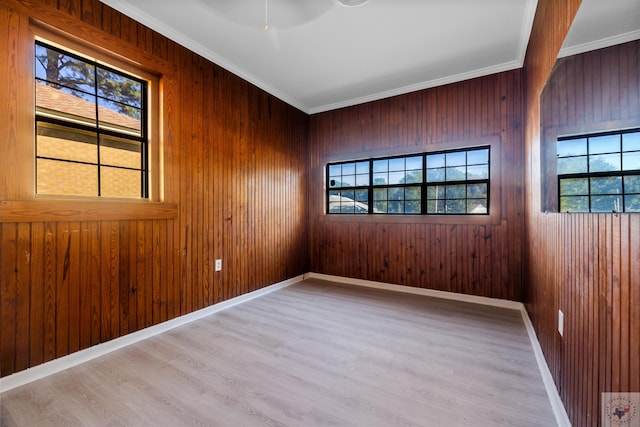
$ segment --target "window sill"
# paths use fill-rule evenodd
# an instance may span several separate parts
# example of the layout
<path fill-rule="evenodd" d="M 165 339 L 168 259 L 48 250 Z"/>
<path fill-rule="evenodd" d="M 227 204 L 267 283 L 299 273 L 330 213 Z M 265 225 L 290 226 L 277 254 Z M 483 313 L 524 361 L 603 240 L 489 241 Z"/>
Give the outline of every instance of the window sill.
<path fill-rule="evenodd" d="M 49 199 L 34 199 L 21 201 L 0 201 L 0 223 L 7 222 L 35 222 L 58 221 L 87 221 L 120 220 L 177 219 L 177 204 L 146 201 L 126 200 L 71 200 Z"/>
<path fill-rule="evenodd" d="M 373 214 L 359 215 L 349 215 L 323 214 L 322 218 L 327 222 L 344 223 L 351 223 L 355 222 L 362 223 L 382 223 L 405 224 L 452 224 L 460 225 L 464 224 L 471 225 L 480 225 L 493 224 L 500 221 L 496 213 L 486 215 L 392 215 L 377 215 Z"/>

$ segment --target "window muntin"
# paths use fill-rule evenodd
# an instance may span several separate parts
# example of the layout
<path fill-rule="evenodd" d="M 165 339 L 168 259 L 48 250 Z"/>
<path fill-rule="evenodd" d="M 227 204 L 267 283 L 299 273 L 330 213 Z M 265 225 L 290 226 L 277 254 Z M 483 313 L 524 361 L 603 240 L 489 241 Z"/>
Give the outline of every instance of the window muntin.
<path fill-rule="evenodd" d="M 434 215 L 476 215 L 489 213 L 489 180 L 490 150 L 488 146 L 463 149 L 335 163 L 327 164 L 327 214 L 392 214 L 415 215 L 425 214 Z"/>
<path fill-rule="evenodd" d="M 35 48 L 36 125 L 36 193 L 40 195 L 55 195 L 96 197 L 149 198 L 148 178 L 147 85 L 146 81 L 40 41 L 36 41 Z"/>
<path fill-rule="evenodd" d="M 557 145 L 557 166 L 559 203 L 561 212 L 640 212 L 640 129 L 606 133 L 558 138 Z"/>

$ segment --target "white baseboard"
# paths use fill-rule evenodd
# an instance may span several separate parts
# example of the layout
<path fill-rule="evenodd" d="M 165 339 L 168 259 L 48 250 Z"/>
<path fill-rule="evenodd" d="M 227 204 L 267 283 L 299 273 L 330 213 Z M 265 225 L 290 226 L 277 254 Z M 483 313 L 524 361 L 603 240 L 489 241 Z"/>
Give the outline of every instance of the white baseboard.
<path fill-rule="evenodd" d="M 8 376 L 0 379 L 0 393 L 7 391 L 53 374 L 102 356 L 127 346 L 205 317 L 296 283 L 303 281 L 305 275 L 301 275 L 263 288 L 213 305 L 167 321 L 88 348 Z"/>
<path fill-rule="evenodd" d="M 406 286 L 380 282 L 329 275 L 311 272 L 304 275 L 304 278 L 313 278 L 328 281 L 380 289 L 414 294 L 459 301 L 505 308 L 516 310 L 520 310 L 523 305 L 519 302 L 458 293 Z"/>
<path fill-rule="evenodd" d="M 571 423 L 563 403 L 560 397 L 551 373 L 547 364 L 532 323 L 523 304 L 521 310 L 521 314 L 534 351 L 534 353 L 544 385 L 558 425 L 560 427 L 571 427 Z"/>
<path fill-rule="evenodd" d="M 450 292 L 419 288 L 393 284 L 315 273 L 311 272 L 304 275 L 304 279 L 311 278 L 340 283 L 421 295 L 504 308 L 519 310 L 526 328 L 534 353 L 540 373 L 542 377 L 546 392 L 559 427 L 571 427 L 571 423 L 564 407 L 545 359 L 536 334 L 525 307 L 522 303 L 514 301 L 490 298 Z"/>
<path fill-rule="evenodd" d="M 0 393 L 7 391 L 91 360 L 130 345 L 237 305 L 310 278 L 353 285 L 453 300 L 517 310 L 521 313 L 550 402 L 559 427 L 572 427 L 543 354 L 534 329 L 523 304 L 519 302 L 406 286 L 323 274 L 310 272 L 234 298 L 124 336 L 51 361 L 0 379 Z"/>

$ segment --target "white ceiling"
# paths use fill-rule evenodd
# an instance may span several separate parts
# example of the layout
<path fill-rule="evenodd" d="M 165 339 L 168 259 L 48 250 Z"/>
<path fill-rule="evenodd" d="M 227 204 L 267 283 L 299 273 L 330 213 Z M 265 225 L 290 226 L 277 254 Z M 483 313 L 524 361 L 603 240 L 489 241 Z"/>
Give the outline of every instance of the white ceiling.
<path fill-rule="evenodd" d="M 315 113 L 521 67 L 523 61 L 538 0 L 370 0 L 361 6 L 347 7 L 333 0 L 100 0 L 305 112 Z M 583 0 L 610 9 L 615 2 L 638 10 L 638 0 Z M 583 36 L 575 44 L 586 44 Z M 615 21 L 610 27 L 617 31 L 618 27 Z M 270 30 L 263 31 L 266 20 Z"/>

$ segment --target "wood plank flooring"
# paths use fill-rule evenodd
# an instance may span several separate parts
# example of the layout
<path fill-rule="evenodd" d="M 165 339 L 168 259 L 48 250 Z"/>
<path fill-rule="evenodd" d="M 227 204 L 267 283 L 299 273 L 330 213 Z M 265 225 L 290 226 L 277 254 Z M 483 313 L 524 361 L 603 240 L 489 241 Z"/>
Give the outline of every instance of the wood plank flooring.
<path fill-rule="evenodd" d="M 518 311 L 312 280 L 306 280 L 73 368 L 1 394 L 1 426 L 287 426 L 554 426 L 555 421 L 523 322 Z"/>

